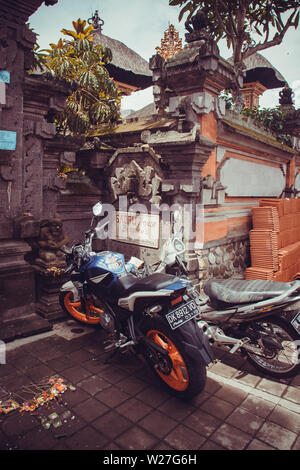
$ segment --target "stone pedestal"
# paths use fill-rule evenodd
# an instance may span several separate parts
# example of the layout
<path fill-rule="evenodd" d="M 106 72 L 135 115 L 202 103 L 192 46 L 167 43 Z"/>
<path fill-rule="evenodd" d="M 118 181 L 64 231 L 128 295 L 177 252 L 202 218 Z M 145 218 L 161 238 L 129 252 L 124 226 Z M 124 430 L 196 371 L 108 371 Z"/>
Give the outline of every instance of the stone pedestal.
<path fill-rule="evenodd" d="M 0 248 L 0 339 L 4 341 L 10 341 L 16 338 L 51 330 L 52 326 L 46 319 L 40 317 L 37 313 L 35 306 L 35 273 L 33 269 L 23 258 L 29 250 L 28 244 L 22 241 L 10 240 L 1 241 Z"/>
<path fill-rule="evenodd" d="M 36 272 L 36 278 L 37 294 L 38 298 L 36 304 L 36 311 L 45 319 L 50 322 L 66 319 L 67 317 L 60 305 L 59 300 L 59 294 L 61 285 L 66 281 L 65 277 L 59 276 L 55 277 L 51 276 L 47 276 Z"/>

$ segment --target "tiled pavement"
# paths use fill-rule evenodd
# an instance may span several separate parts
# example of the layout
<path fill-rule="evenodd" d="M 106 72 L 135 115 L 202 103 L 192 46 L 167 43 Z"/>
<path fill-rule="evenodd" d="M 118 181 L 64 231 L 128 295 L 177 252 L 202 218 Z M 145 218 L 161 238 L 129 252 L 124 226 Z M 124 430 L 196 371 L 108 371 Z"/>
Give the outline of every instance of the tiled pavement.
<path fill-rule="evenodd" d="M 106 356 L 103 350 L 104 331 L 92 329 L 86 334 L 80 334 L 80 327 L 71 324 L 64 329 L 30 339 L 20 346 L 18 342 L 7 344 L 6 364 L 0 365 L 0 400 L 10 393 L 15 396 L 30 383 L 39 383 L 43 378 L 58 375 L 77 388 L 73 391 L 69 390 L 62 394 L 62 403 L 52 402 L 49 409 L 45 404 L 33 413 L 13 411 L 5 416 L 0 415 L 0 449 L 41 450 L 103 449 L 110 450 L 225 450 L 281 450 L 300 450 L 300 375 L 285 383 L 261 376 L 242 358 L 217 350 L 217 355 L 223 359 L 209 367 L 207 383 L 204 391 L 189 402 L 182 402 L 170 396 L 153 377 L 143 362 L 129 353 L 115 356 L 109 363 L 105 363 Z M 41 416 L 47 417 L 53 411 L 61 417 L 62 427 L 46 429 L 41 425 Z"/>

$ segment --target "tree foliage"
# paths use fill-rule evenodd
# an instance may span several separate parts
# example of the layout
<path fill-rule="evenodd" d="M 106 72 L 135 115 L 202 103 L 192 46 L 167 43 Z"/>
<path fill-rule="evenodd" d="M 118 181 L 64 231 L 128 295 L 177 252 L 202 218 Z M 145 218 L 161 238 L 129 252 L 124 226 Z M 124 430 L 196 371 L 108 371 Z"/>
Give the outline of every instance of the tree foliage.
<path fill-rule="evenodd" d="M 228 48 L 232 48 L 233 54 L 233 60 L 236 77 L 243 66 L 243 60 L 255 53 L 279 44 L 281 43 L 286 33 L 290 27 L 298 28 L 299 18 L 299 0 L 169 0 L 169 5 L 182 7 L 179 14 L 180 22 L 185 15 L 188 20 L 197 10 L 201 9 L 206 16 L 208 24 L 207 28 L 217 42 L 221 39 L 225 39 L 227 43 Z M 237 81 L 235 85 L 238 90 L 239 87 Z"/>
<path fill-rule="evenodd" d="M 105 122 L 112 123 L 119 117 L 119 107 L 120 97 L 118 89 L 107 71 L 106 66 L 113 58 L 110 49 L 103 47 L 99 44 L 93 44 L 92 39 L 93 25 L 86 27 L 86 22 L 79 19 L 73 23 L 74 31 L 63 29 L 62 33 L 72 39 L 59 39 L 58 44 L 50 43 L 50 48 L 43 51 L 43 61 L 52 77 L 68 82 L 75 90 L 67 99 L 64 111 L 55 116 L 59 130 L 68 131 L 74 134 L 86 134 L 92 126 Z"/>

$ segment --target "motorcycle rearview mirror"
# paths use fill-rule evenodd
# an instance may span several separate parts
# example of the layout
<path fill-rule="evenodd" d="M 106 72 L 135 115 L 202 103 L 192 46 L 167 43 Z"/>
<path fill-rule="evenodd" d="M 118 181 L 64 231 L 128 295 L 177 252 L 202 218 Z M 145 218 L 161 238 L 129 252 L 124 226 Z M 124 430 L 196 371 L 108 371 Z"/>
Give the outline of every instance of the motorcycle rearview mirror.
<path fill-rule="evenodd" d="M 92 211 L 93 211 L 93 215 L 97 217 L 101 215 L 102 211 L 102 207 L 103 207 L 101 202 L 100 201 L 94 205 Z"/>

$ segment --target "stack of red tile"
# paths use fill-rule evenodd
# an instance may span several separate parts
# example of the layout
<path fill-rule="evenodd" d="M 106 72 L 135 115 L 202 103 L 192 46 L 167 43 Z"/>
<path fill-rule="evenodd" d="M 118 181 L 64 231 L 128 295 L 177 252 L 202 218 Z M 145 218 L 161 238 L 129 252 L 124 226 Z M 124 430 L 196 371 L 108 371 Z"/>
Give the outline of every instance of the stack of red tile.
<path fill-rule="evenodd" d="M 253 230 L 250 231 L 250 239 L 251 267 L 246 269 L 245 274 L 245 279 L 257 279 L 274 280 L 284 282 L 288 282 L 298 277 L 300 272 L 300 198 L 294 199 L 265 199 L 261 200 L 258 207 L 252 209 Z"/>

